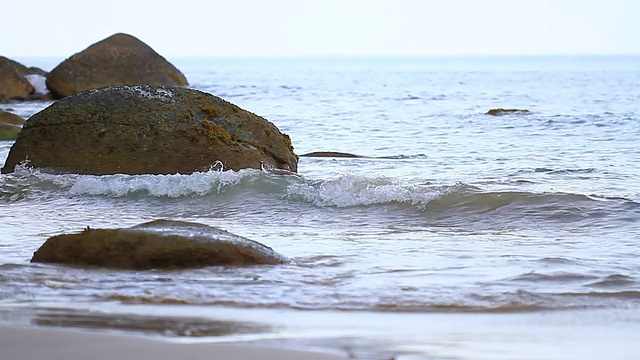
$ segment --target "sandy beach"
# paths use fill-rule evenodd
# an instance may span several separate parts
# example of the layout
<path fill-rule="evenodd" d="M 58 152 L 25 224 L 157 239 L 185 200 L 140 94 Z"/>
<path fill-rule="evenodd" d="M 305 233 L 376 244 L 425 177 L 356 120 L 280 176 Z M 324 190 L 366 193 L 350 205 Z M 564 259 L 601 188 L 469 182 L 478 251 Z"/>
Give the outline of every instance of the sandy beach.
<path fill-rule="evenodd" d="M 0 338 L 1 360 L 45 359 L 50 360 L 79 360 L 84 359 L 107 360 L 142 359 L 167 360 L 184 359 L 194 360 L 205 359 L 234 359 L 295 360 L 299 359 L 312 360 L 332 360 L 347 359 L 346 355 L 342 356 L 317 352 L 312 352 L 237 344 L 215 344 L 209 343 L 183 344 L 155 339 L 136 336 L 95 332 L 90 332 L 53 328 L 32 328 L 0 327 Z"/>

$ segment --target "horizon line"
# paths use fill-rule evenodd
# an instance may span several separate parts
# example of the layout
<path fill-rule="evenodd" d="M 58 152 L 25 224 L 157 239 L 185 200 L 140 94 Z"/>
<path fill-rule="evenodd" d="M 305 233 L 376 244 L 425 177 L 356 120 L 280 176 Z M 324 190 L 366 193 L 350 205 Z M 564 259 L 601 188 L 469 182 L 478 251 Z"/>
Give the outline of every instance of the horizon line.
<path fill-rule="evenodd" d="M 206 58 L 229 59 L 321 59 L 371 58 L 455 58 L 510 57 L 633 57 L 640 56 L 640 53 L 498 53 L 458 54 L 454 53 L 448 54 L 176 54 L 172 53 L 168 54 L 164 54 L 158 53 L 165 58 Z M 67 59 L 82 51 L 67 55 L 8 55 L 0 54 L 2 56 L 10 59 L 17 58 L 58 58 Z"/>

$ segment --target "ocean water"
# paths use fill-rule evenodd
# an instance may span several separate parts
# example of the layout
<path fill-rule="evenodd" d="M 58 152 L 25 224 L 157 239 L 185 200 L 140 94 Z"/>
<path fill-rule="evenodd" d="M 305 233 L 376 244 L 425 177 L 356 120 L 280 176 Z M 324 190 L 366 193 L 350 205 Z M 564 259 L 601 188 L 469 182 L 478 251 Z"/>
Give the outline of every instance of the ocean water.
<path fill-rule="evenodd" d="M 270 120 L 291 137 L 297 154 L 319 151 L 339 151 L 357 154 L 362 158 L 299 158 L 299 176 L 281 176 L 254 170 L 166 175 L 56 175 L 24 167 L 0 177 L 0 322 L 5 323 L 109 329 L 166 337 L 178 341 L 248 341 L 282 346 L 323 348 L 338 353 L 348 351 L 363 359 L 591 359 L 637 359 L 640 353 L 640 132 L 640 57 L 582 57 L 333 58 L 317 59 L 168 59 L 184 72 L 192 87 L 221 97 Z M 161 271 L 120 271 L 28 263 L 33 253 L 51 235 L 91 228 L 127 227 L 158 218 L 192 221 L 214 226 L 266 244 L 294 261 L 289 265 Z M 0 105 L 26 118 L 48 105 L 48 101 Z M 528 109 L 531 113 L 500 116 L 484 115 L 487 110 L 498 107 Z M 17 59 L 28 65 L 50 69 L 63 59 Z M 4 161 L 13 142 L 0 142 L 0 166 Z"/>

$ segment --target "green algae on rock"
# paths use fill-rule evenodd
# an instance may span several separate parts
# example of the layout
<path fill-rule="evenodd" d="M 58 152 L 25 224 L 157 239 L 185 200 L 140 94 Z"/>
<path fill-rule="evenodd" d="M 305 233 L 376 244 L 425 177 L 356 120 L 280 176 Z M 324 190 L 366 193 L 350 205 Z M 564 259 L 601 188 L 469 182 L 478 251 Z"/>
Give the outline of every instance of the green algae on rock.
<path fill-rule="evenodd" d="M 19 135 L 21 131 L 22 125 L 26 122 L 23 118 L 17 115 L 4 111 L 0 111 L 0 140 L 15 140 Z"/>
<path fill-rule="evenodd" d="M 85 91 L 58 101 L 29 119 L 10 151 L 2 173 L 12 172 L 17 165 L 28 160 L 28 166 L 49 169 L 55 172 L 102 175 L 107 174 L 160 174 L 189 173 L 209 170 L 215 163 L 222 162 L 224 170 L 237 170 L 245 168 L 264 169 L 278 169 L 297 172 L 297 156 L 293 153 L 290 138 L 269 121 L 208 93 L 181 87 L 167 87 L 147 85 L 130 86 L 115 86 Z"/>
<path fill-rule="evenodd" d="M 265 265 L 282 264 L 288 262 L 287 258 L 261 243 L 203 224 L 168 220 L 156 220 L 129 228 L 119 229 L 95 229 L 87 228 L 79 233 L 51 236 L 34 254 L 30 262 L 47 263 L 56 263 L 80 266 L 94 266 L 110 268 L 133 269 L 186 268 L 227 265 L 232 266 Z"/>

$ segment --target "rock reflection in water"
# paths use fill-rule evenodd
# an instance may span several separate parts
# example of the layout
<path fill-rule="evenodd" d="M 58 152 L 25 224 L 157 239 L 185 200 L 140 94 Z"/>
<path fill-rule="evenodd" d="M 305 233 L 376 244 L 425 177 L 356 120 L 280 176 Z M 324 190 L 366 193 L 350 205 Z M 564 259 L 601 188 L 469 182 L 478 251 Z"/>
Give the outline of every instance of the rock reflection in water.
<path fill-rule="evenodd" d="M 39 326 L 90 329 L 109 329 L 142 333 L 149 335 L 156 334 L 171 337 L 218 337 L 239 334 L 251 334 L 273 332 L 272 327 L 256 323 L 228 321 L 205 320 L 190 318 L 158 318 L 143 316 L 138 316 L 111 314 L 101 314 L 63 313 L 48 312 L 35 315 L 31 324 Z"/>

